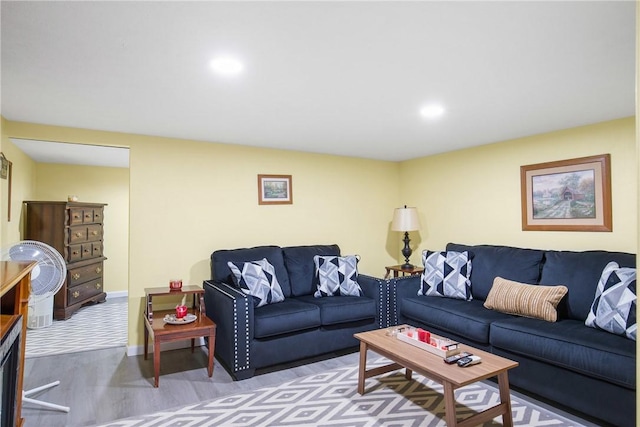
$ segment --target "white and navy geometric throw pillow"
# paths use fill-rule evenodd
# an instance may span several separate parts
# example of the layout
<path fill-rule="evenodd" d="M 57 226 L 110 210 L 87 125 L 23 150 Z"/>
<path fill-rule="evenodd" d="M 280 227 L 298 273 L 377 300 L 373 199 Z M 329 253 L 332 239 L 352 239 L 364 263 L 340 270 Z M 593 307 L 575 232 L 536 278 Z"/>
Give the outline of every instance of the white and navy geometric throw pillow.
<path fill-rule="evenodd" d="M 472 300 L 471 285 L 470 277 L 471 271 L 471 260 L 467 251 L 461 252 L 450 251 L 440 252 L 435 252 L 424 250 L 422 255 L 424 270 L 421 276 L 421 286 L 418 291 L 418 295 L 436 296 L 467 300 Z"/>
<path fill-rule="evenodd" d="M 587 326 L 599 328 L 617 335 L 622 335 L 635 341 L 637 329 L 636 318 L 636 269 L 620 267 L 616 262 L 610 262 L 604 269 L 598 284 L 592 306 L 585 322 Z"/>
<path fill-rule="evenodd" d="M 317 289 L 314 295 L 317 298 L 338 295 L 357 296 L 361 296 L 362 292 L 357 280 L 358 275 L 357 264 L 359 260 L 359 256 L 347 256 L 343 257 L 335 256 L 322 256 L 316 255 L 314 257 L 317 285 Z"/>
<path fill-rule="evenodd" d="M 261 260 L 248 262 L 226 262 L 232 273 L 235 284 L 247 295 L 252 295 L 257 303 L 257 307 L 263 306 L 269 304 L 284 301 L 284 295 L 276 276 L 274 268 L 265 257 Z"/>

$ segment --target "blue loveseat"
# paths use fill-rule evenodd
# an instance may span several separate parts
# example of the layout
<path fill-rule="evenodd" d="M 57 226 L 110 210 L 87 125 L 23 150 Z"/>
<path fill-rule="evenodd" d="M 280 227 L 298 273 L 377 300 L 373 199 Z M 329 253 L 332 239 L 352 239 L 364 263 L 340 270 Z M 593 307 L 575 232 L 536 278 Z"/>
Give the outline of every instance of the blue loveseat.
<path fill-rule="evenodd" d="M 519 362 L 519 367 L 509 372 L 511 384 L 565 406 L 617 426 L 634 426 L 636 398 L 636 343 L 628 338 L 585 326 L 585 320 L 589 312 L 602 271 L 609 261 L 615 261 L 622 267 L 636 267 L 635 254 L 600 251 L 571 252 L 567 251 L 549 251 L 487 245 L 472 246 L 449 243 L 446 250 L 459 252 L 467 251 L 472 255 L 471 288 L 473 297 L 471 301 L 430 296 L 419 296 L 420 276 L 392 279 L 389 284 L 392 317 L 394 322 L 411 324 Z M 497 276 L 522 283 L 544 285 L 565 285 L 569 290 L 558 306 L 558 321 L 552 322 L 507 314 L 485 308 L 483 304 Z"/>
<path fill-rule="evenodd" d="M 252 377 L 257 369 L 354 347 L 359 345 L 353 334 L 378 328 L 388 324 L 386 281 L 360 274 L 356 280 L 362 290 L 363 296 L 338 296 L 315 298 L 313 294 L 316 290 L 314 256 L 340 256 L 340 248 L 336 245 L 317 245 L 288 247 L 268 246 L 228 250 L 216 250 L 211 256 L 211 280 L 204 281 L 206 314 L 217 324 L 215 356 L 236 381 Z M 254 308 L 253 296 L 248 296 L 233 284 L 228 261 L 239 263 L 255 261 L 265 258 L 275 267 L 275 273 L 284 295 L 284 301 Z"/>

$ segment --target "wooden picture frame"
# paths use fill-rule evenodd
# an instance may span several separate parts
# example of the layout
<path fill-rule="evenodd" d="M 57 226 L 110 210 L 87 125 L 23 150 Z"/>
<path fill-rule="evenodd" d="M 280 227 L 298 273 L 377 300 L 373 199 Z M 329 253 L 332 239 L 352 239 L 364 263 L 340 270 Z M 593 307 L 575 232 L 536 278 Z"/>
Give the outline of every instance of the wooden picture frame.
<path fill-rule="evenodd" d="M 272 205 L 291 204 L 293 203 L 292 190 L 292 175 L 278 175 L 258 174 L 258 205 Z"/>
<path fill-rule="evenodd" d="M 608 232 L 612 231 L 611 183 L 610 154 L 521 166 L 521 184 L 522 231 L 587 231 Z"/>

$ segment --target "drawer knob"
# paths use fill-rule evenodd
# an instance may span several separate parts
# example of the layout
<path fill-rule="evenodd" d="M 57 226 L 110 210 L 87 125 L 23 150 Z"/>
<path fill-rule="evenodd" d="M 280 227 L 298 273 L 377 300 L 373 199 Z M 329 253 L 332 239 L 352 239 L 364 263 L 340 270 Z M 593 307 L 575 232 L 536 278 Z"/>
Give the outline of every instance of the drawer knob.
<path fill-rule="evenodd" d="M 72 252 L 73 255 L 77 255 L 80 253 L 76 250 L 75 250 L 73 251 Z"/>
<path fill-rule="evenodd" d="M 80 232 L 76 232 L 75 236 L 79 238 L 83 236 L 84 235 Z"/>
<path fill-rule="evenodd" d="M 72 275 L 72 279 L 74 280 L 78 280 L 81 277 L 79 273 L 75 273 Z"/>
<path fill-rule="evenodd" d="M 73 295 L 74 298 L 78 298 L 80 296 L 80 292 L 78 291 L 74 291 L 72 295 Z"/>
<path fill-rule="evenodd" d="M 102 269 L 100 267 L 96 267 L 95 272 L 98 274 L 102 272 Z"/>
<path fill-rule="evenodd" d="M 99 290 L 100 288 L 101 290 L 101 285 L 100 283 L 96 283 L 95 286 L 95 288 Z"/>
<path fill-rule="evenodd" d="M 94 236 L 98 235 L 98 232 L 94 230 L 93 232 L 92 230 L 92 235 Z"/>

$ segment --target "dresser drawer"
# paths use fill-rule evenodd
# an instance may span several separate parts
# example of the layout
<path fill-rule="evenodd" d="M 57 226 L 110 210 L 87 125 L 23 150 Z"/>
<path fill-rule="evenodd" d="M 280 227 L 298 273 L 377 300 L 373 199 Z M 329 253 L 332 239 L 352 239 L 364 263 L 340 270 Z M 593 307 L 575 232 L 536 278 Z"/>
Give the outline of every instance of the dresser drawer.
<path fill-rule="evenodd" d="M 95 223 L 102 224 L 103 220 L 103 208 L 101 207 L 99 208 L 94 208 L 93 211 L 93 218 L 92 222 Z"/>
<path fill-rule="evenodd" d="M 103 220 L 103 208 L 101 207 L 89 208 L 91 207 L 74 207 L 68 209 L 67 213 L 68 217 L 67 222 L 70 226 L 84 224 L 102 224 Z"/>
<path fill-rule="evenodd" d="M 81 208 L 71 208 L 67 211 L 68 213 L 68 218 L 67 223 L 70 225 L 78 225 L 83 223 L 84 217 L 84 210 Z"/>
<path fill-rule="evenodd" d="M 103 292 L 103 285 L 102 278 L 98 278 L 71 288 L 67 288 L 67 296 L 69 304 L 74 304 L 82 301 L 94 295 L 99 294 Z"/>
<path fill-rule="evenodd" d="M 73 287 L 86 281 L 95 279 L 102 278 L 103 268 L 103 262 L 92 264 L 85 266 L 76 268 L 72 268 L 68 270 L 68 274 L 67 287 Z"/>
<path fill-rule="evenodd" d="M 79 243 L 87 241 L 87 227 L 82 225 L 78 226 L 74 226 L 67 229 L 67 242 L 70 244 Z"/>
<path fill-rule="evenodd" d="M 102 240 L 102 225 L 98 224 L 94 224 L 92 225 L 88 225 L 87 228 L 87 241 L 95 241 Z"/>
<path fill-rule="evenodd" d="M 82 260 L 101 257 L 103 254 L 103 246 L 102 241 L 73 245 L 67 247 L 66 258 L 67 263 L 73 263 Z"/>
<path fill-rule="evenodd" d="M 67 247 L 67 252 L 66 261 L 69 262 L 74 262 L 79 261 L 82 259 L 83 249 L 81 244 L 77 244 L 79 245 L 72 245 Z"/>
<path fill-rule="evenodd" d="M 92 249 L 92 253 L 91 255 L 93 258 L 102 256 L 103 254 L 103 246 L 102 241 L 98 241 L 100 242 L 93 242 L 91 245 Z"/>
<path fill-rule="evenodd" d="M 67 243 L 70 245 L 89 241 L 89 242 L 102 240 L 103 236 L 103 230 L 101 224 L 93 224 L 89 225 L 83 225 L 75 226 L 67 228 Z"/>

